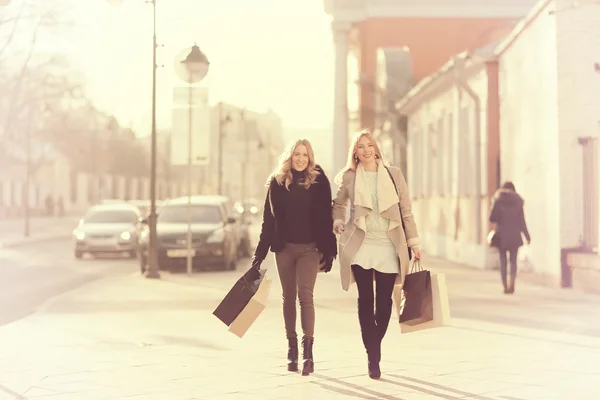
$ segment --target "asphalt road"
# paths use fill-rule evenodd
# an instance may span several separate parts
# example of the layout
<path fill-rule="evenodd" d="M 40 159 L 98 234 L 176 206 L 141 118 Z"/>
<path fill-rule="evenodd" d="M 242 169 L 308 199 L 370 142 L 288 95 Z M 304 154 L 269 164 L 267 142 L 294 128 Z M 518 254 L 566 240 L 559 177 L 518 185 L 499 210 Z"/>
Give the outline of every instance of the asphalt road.
<path fill-rule="evenodd" d="M 0 326 L 24 317 L 36 311 L 38 307 L 51 298 L 95 280 L 105 277 L 121 274 L 133 274 L 139 272 L 138 261 L 120 257 L 86 258 L 82 260 L 76 260 L 73 256 L 72 243 L 67 240 L 62 240 L 44 243 L 30 244 L 13 248 L 0 248 Z"/>

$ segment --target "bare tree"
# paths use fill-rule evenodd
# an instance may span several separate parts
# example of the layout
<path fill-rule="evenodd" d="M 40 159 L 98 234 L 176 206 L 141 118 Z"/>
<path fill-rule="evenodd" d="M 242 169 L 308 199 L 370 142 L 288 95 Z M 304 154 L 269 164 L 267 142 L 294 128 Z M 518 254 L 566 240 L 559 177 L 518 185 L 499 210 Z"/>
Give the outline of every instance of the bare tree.
<path fill-rule="evenodd" d="M 41 2 L 33 0 L 21 0 L 19 7 L 12 11 L 0 14 L 0 142 L 4 142 L 12 136 L 15 129 L 22 129 L 21 125 L 23 116 L 31 114 L 30 110 L 26 112 L 27 107 L 35 108 L 44 98 L 62 96 L 63 93 L 49 93 L 47 89 L 56 90 L 63 90 L 68 89 L 63 82 L 59 84 L 60 76 L 67 76 L 68 67 L 59 56 L 51 54 L 44 54 L 37 50 L 40 36 L 54 37 L 63 29 L 69 25 L 65 3 L 60 0 Z"/>

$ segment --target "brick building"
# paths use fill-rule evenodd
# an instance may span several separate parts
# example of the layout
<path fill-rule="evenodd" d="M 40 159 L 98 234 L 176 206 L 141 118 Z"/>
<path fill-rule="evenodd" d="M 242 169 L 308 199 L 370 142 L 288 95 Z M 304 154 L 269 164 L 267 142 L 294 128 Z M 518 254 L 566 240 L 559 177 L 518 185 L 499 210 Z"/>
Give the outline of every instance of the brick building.
<path fill-rule="evenodd" d="M 398 66 L 396 71 L 386 71 L 389 76 L 401 71 L 410 71 L 413 84 L 440 68 L 451 56 L 464 50 L 473 49 L 505 35 L 533 4 L 535 0 L 422 0 L 418 2 L 405 0 L 325 0 L 325 11 L 333 17 L 332 28 L 335 47 L 334 152 L 335 169 L 339 170 L 344 163 L 349 136 L 362 127 L 379 130 L 387 122 L 395 126 L 399 122 L 394 116 L 384 115 L 389 110 L 376 108 L 376 96 L 388 90 L 377 90 L 378 50 L 383 49 L 403 49 L 407 52 L 406 63 L 410 64 L 410 68 Z M 401 154 L 396 158 L 405 160 L 405 142 L 395 143 Z M 398 141 L 404 133 L 401 128 L 398 135 L 392 135 Z"/>

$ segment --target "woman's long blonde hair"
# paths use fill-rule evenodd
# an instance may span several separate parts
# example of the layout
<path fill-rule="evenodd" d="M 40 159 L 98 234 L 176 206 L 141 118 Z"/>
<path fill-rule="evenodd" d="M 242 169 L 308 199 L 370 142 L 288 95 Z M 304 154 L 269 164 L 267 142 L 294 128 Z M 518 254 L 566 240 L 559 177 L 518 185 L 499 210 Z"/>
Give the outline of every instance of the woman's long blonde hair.
<path fill-rule="evenodd" d="M 314 153 L 311 143 L 306 139 L 299 139 L 298 141 L 292 142 L 280 156 L 278 165 L 268 179 L 266 186 L 269 186 L 272 179 L 276 180 L 279 185 L 284 185 L 288 191 L 293 179 L 291 170 L 292 168 L 292 157 L 296 149 L 299 145 L 303 145 L 306 147 L 309 159 L 307 168 L 303 171 L 305 175 L 303 186 L 307 189 L 316 182 L 316 178 L 321 173 L 316 169 L 316 165 Z"/>
<path fill-rule="evenodd" d="M 350 144 L 348 155 L 347 162 L 345 166 L 336 176 L 334 180 L 335 184 L 341 184 L 344 174 L 349 170 L 356 171 L 357 167 L 360 162 L 356 155 L 356 152 L 358 148 L 359 141 L 364 137 L 368 139 L 374 147 L 375 151 L 375 157 L 378 161 L 382 161 L 382 156 L 380 148 L 378 143 L 371 133 L 368 129 L 363 129 L 356 134 L 351 145 Z"/>

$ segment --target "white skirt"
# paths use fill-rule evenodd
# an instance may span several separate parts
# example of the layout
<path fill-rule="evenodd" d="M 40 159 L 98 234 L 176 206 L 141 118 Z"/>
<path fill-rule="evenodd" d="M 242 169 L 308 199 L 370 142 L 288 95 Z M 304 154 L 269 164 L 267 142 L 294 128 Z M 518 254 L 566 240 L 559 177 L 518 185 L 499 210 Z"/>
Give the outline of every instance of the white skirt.
<path fill-rule="evenodd" d="M 363 243 L 355 255 L 351 264 L 358 265 L 367 270 L 372 269 L 384 273 L 400 273 L 400 262 L 394 243 L 388 238 L 370 238 L 366 237 Z"/>

